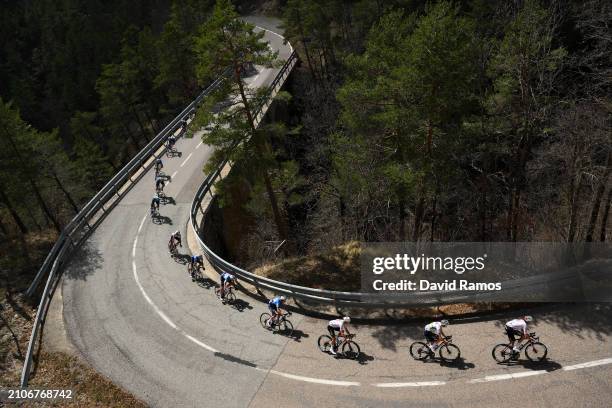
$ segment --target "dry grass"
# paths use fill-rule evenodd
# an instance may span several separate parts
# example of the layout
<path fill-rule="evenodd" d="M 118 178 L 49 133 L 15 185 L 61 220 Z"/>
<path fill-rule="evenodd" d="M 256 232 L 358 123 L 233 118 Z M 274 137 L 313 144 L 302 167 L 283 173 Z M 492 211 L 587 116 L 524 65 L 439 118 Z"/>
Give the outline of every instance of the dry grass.
<path fill-rule="evenodd" d="M 47 388 L 74 389 L 72 402 L 60 402 L 44 405 L 49 406 L 92 407 L 146 407 L 146 404 L 114 384 L 108 379 L 98 373 L 90 367 L 82 363 L 78 358 L 60 352 L 42 353 L 35 375 L 30 382 L 31 388 Z M 36 404 L 34 406 L 44 406 L 42 404 Z"/>
<path fill-rule="evenodd" d="M 256 269 L 253 273 L 273 279 L 297 285 L 330 290 L 345 291 L 358 291 L 361 286 L 359 261 L 361 250 L 359 242 L 352 241 L 346 244 L 335 247 L 324 253 L 310 256 L 291 258 L 274 265 L 268 264 Z"/>

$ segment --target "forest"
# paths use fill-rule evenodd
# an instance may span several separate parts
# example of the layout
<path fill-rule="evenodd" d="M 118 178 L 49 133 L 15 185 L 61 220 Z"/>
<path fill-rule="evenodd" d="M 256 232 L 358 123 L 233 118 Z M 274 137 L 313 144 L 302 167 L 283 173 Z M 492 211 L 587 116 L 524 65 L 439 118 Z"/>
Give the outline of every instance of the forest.
<path fill-rule="evenodd" d="M 237 12 L 264 10 L 282 20 L 286 38 L 296 48 L 300 61 L 280 102 L 285 113 L 262 128 L 264 149 L 250 155 L 233 153 L 236 164 L 230 178 L 220 187 L 225 205 L 238 205 L 248 219 L 244 251 L 254 260 L 260 261 L 267 241 L 288 241 L 286 255 L 308 255 L 353 241 L 609 241 L 612 192 L 612 36 L 612 4 L 606 0 L 465 0 L 461 1 L 379 0 L 290 0 L 284 1 L 234 2 Z M 0 14 L 0 136 L 3 145 L 0 167 L 0 226 L 3 287 L 10 271 L 30 271 L 37 266 L 36 249 L 43 252 L 84 203 L 210 81 L 218 69 L 207 66 L 214 1 L 36 0 L 3 2 Z M 205 141 L 222 149 L 228 141 L 209 137 Z M 269 57 L 254 62 L 272 65 Z"/>

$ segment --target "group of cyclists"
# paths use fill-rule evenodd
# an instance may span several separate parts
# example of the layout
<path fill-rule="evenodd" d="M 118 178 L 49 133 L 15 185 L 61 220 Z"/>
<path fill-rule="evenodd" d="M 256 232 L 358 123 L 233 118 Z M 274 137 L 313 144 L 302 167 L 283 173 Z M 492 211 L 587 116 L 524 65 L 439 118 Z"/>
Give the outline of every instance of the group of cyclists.
<path fill-rule="evenodd" d="M 529 340 L 529 335 L 527 327 L 529 322 L 533 321 L 533 316 L 523 316 L 506 322 L 505 327 L 505 331 L 509 341 L 509 343 L 515 358 L 520 352 L 520 345 L 523 340 Z M 424 328 L 424 336 L 428 346 L 432 353 L 436 351 L 441 343 L 443 342 L 446 336 L 442 328 L 449 325 L 449 320 L 441 320 L 429 323 Z"/>
<path fill-rule="evenodd" d="M 155 171 L 155 194 L 152 198 L 150 207 L 152 215 L 157 215 L 159 210 L 161 199 L 163 196 L 163 192 L 168 176 L 162 175 L 162 170 L 164 166 L 161 158 L 157 158 L 154 165 Z M 167 138 L 166 146 L 169 151 L 174 151 L 174 147 L 176 143 L 176 138 L 173 134 Z M 182 119 L 180 127 L 182 133 L 186 130 L 187 122 Z"/>
<path fill-rule="evenodd" d="M 528 327 L 528 323 L 533 321 L 533 316 L 523 316 L 506 322 L 505 329 L 514 358 L 518 357 L 521 341 L 529 339 Z M 443 328 L 449 326 L 449 321 L 445 319 L 438 321 L 434 321 L 424 326 L 424 335 L 427 345 L 432 353 L 435 352 L 446 337 Z M 330 350 L 331 355 L 336 355 L 338 351 L 338 338 L 352 335 L 349 329 L 351 321 L 349 315 L 328 321 L 327 329 L 332 340 L 332 347 Z M 272 328 L 278 320 L 283 315 L 286 298 L 285 296 L 278 296 L 269 300 L 268 307 L 270 313 L 272 317 L 266 322 L 267 328 Z"/>
<path fill-rule="evenodd" d="M 509 321 L 505 325 L 505 330 L 515 358 L 520 351 L 520 345 L 523 340 L 529 339 L 529 334 L 526 325 L 534 319 L 530 316 L 523 316 Z M 444 319 L 439 321 L 434 321 L 424 326 L 424 335 L 427 345 L 433 354 L 446 338 L 443 328 L 449 326 L 449 321 Z M 338 338 L 351 335 L 349 328 L 351 320 L 349 315 L 328 321 L 327 329 L 332 339 L 332 347 L 329 353 L 336 355 L 338 351 Z M 161 173 L 163 166 L 163 161 L 159 157 L 155 163 L 155 179 L 156 193 L 151 200 L 151 208 L 152 214 L 159 210 L 160 201 L 165 185 L 165 178 Z M 268 308 L 272 317 L 266 322 L 267 328 L 272 328 L 284 314 L 286 302 L 286 297 L 281 295 L 268 300 Z M 237 283 L 236 276 L 224 271 L 220 276 L 220 286 L 215 291 L 217 296 L 224 302 L 226 295 Z M 194 255 L 190 257 L 188 266 L 193 278 L 195 269 L 204 268 L 202 255 Z M 170 251 L 174 252 L 177 247 L 182 247 L 182 240 L 181 233 L 177 230 L 171 234 L 169 242 Z M 177 139 L 172 134 L 167 141 L 167 148 L 172 152 Z M 186 130 L 187 122 L 183 119 L 180 124 L 181 134 Z"/>

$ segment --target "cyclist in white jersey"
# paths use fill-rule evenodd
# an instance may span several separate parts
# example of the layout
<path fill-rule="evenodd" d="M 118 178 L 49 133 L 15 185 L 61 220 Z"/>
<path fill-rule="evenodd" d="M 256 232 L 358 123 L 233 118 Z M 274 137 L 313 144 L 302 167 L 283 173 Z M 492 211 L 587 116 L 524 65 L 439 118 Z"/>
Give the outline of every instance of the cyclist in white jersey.
<path fill-rule="evenodd" d="M 343 317 L 345 318 L 340 319 L 336 319 L 329 321 L 327 329 L 330 334 L 332 338 L 332 345 L 331 354 L 336 355 L 337 353 L 337 337 L 336 333 L 341 336 L 345 336 L 345 332 L 350 335 L 350 331 L 348 330 L 349 324 L 351 320 L 348 316 Z"/>
<path fill-rule="evenodd" d="M 442 320 L 440 321 L 435 321 L 428 324 L 424 327 L 424 335 L 427 342 L 429 348 L 433 352 L 437 349 L 440 342 L 445 335 L 441 327 L 445 327 L 449 324 L 448 320 Z"/>
<path fill-rule="evenodd" d="M 523 317 L 511 320 L 506 323 L 505 326 L 506 333 L 510 342 L 510 345 L 515 353 L 519 351 L 518 347 L 522 341 L 529 338 L 527 327 L 527 323 L 532 321 L 534 319 L 530 316 L 523 316 Z M 519 343 L 515 344 L 517 339 Z"/>

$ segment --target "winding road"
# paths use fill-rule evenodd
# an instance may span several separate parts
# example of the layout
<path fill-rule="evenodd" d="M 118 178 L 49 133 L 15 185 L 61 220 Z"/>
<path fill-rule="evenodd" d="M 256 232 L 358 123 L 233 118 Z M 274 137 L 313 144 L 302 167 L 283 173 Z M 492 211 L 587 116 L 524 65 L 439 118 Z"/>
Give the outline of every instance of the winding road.
<path fill-rule="evenodd" d="M 447 330 L 462 349 L 462 360 L 456 365 L 414 361 L 407 350 L 412 341 L 421 339 L 423 322 L 381 325 L 356 325 L 360 345 L 364 354 L 359 361 L 337 359 L 318 350 L 316 340 L 325 330 L 325 321 L 294 314 L 292 320 L 297 332 L 291 339 L 273 334 L 260 327 L 258 317 L 267 307 L 239 292 L 240 309 L 220 304 L 211 287 L 192 282 L 184 266 L 168 256 L 166 244 L 170 233 L 179 229 L 186 238 L 190 204 L 203 178 L 202 168 L 213 152 L 198 135 L 190 139 L 180 138 L 176 145 L 182 156 L 164 160 L 164 171 L 173 178 L 164 190 L 173 202 L 161 206 L 162 225 L 151 223 L 148 211 L 154 188 L 154 175 L 150 172 L 128 193 L 92 235 L 64 272 L 61 290 L 64 322 L 69 340 L 94 368 L 154 407 L 189 407 L 352 406 L 477 407 L 506 406 L 607 407 L 612 396 L 612 305 L 593 304 L 557 307 L 547 306 L 530 311 L 536 318 L 534 329 L 549 348 L 549 361 L 541 365 L 531 365 L 523 361 L 510 366 L 497 365 L 491 357 L 491 348 L 504 340 L 503 323 L 514 316 L 507 314 L 492 318 L 455 321 Z M 290 45 L 284 45 L 273 20 L 252 17 L 252 22 L 268 30 L 265 37 L 283 59 L 291 53 Z M 262 69 L 248 80 L 253 87 L 269 84 L 278 70 Z M 180 251 L 187 256 L 189 252 L 185 245 Z"/>

